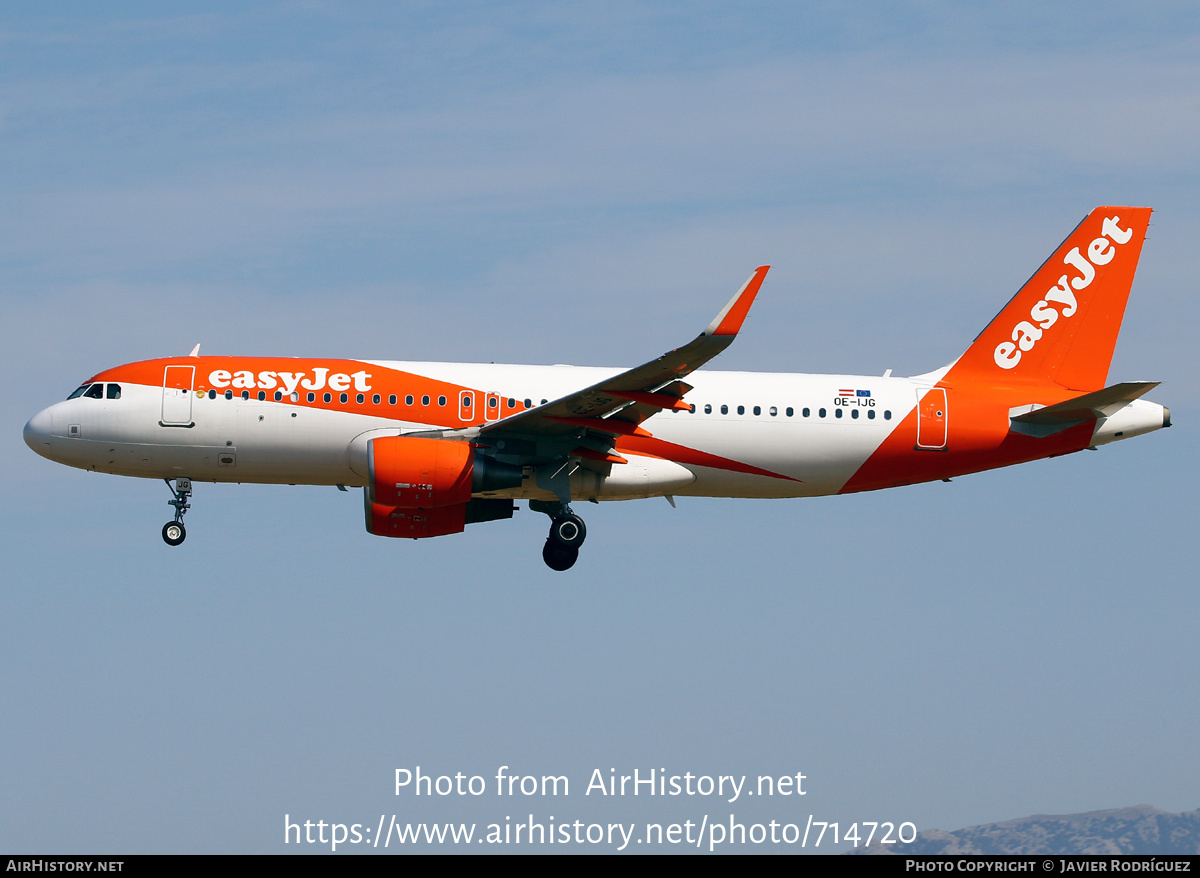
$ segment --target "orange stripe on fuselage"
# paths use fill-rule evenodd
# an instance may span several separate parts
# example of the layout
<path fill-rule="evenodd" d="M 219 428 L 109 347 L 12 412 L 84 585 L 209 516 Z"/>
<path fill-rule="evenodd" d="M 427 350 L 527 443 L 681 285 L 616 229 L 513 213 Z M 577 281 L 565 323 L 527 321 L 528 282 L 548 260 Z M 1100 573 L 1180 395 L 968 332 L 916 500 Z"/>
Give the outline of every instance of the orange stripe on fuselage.
<path fill-rule="evenodd" d="M 359 361 L 339 359 L 232 357 L 183 357 L 151 360 L 128 364 L 101 372 L 88 381 L 124 382 L 161 388 L 167 366 L 195 367 L 194 393 L 206 394 L 213 389 L 219 396 L 229 389 L 238 398 L 243 391 L 249 392 L 249 399 L 257 402 L 258 391 L 266 393 L 266 403 L 274 402 L 275 391 L 285 393 L 280 404 L 354 413 L 451 428 L 483 424 L 485 420 L 485 393 L 477 389 Z M 500 395 L 498 409 L 493 412 L 492 420 L 526 410 L 521 400 Z M 460 394 L 465 391 L 472 393 L 471 420 L 460 418 Z M 387 401 L 392 394 L 398 398 L 394 406 Z M 290 400 L 291 391 L 298 393 L 298 401 Z M 411 405 L 405 404 L 406 395 L 414 397 Z M 347 403 L 339 401 L 342 393 L 347 393 Z M 359 392 L 365 397 L 362 403 L 356 402 Z M 323 400 L 325 392 L 331 395 L 330 403 Z M 422 397 L 429 397 L 429 404 L 421 405 Z M 381 398 L 379 404 L 372 401 L 377 393 Z M 439 397 L 445 397 L 445 405 L 438 405 Z M 314 393 L 314 401 L 308 401 L 308 393 Z"/>
<path fill-rule="evenodd" d="M 947 390 L 948 434 L 944 451 L 917 448 L 918 405 L 903 419 L 838 493 L 852 493 L 931 481 L 1079 451 L 1091 444 L 1095 422 L 1077 425 L 1052 436 L 1037 438 L 1011 431 L 1008 411 L 1012 407 L 1034 403 L 1049 405 L 1077 396 L 1055 385 L 1013 386 L 1004 387 L 954 386 L 946 379 L 936 385 Z"/>

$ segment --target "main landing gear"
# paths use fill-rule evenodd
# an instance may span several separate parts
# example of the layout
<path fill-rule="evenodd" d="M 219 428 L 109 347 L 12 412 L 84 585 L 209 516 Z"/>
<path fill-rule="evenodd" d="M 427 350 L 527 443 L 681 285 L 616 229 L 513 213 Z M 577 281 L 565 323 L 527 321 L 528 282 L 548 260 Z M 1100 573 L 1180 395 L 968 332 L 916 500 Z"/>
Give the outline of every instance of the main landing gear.
<path fill-rule="evenodd" d="M 183 516 L 190 507 L 188 500 L 192 493 L 190 478 L 180 478 L 175 480 L 174 487 L 169 479 L 164 479 L 173 496 L 172 500 L 167 502 L 176 509 L 174 520 L 165 524 L 162 529 L 163 540 L 170 546 L 178 546 L 185 540 L 186 532 L 183 522 Z"/>
<path fill-rule="evenodd" d="M 535 500 L 531 502 L 531 508 L 549 515 L 552 520 L 549 534 L 542 550 L 543 560 L 553 570 L 564 571 L 572 567 L 577 560 L 579 551 L 586 537 L 586 528 L 582 518 L 572 513 L 568 505 Z"/>

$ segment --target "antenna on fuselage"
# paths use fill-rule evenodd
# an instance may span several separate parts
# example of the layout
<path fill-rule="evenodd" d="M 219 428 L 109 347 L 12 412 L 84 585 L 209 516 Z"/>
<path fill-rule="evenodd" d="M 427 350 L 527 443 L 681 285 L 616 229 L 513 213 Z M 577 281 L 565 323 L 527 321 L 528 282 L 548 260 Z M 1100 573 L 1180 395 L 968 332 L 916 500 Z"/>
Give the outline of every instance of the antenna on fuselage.
<path fill-rule="evenodd" d="M 192 357 L 199 357 L 200 344 L 198 343 L 192 350 L 189 356 Z"/>

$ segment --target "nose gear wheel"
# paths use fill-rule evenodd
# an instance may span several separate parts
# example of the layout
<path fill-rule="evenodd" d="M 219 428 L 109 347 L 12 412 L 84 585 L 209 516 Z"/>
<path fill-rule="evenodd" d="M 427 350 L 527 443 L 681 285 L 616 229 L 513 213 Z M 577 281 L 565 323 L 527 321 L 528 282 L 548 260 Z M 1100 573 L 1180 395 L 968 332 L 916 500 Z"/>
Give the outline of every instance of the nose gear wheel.
<path fill-rule="evenodd" d="M 183 523 L 183 516 L 190 507 L 188 500 L 192 494 L 190 478 L 180 478 L 175 480 L 174 486 L 169 478 L 164 480 L 172 494 L 173 499 L 167 503 L 175 508 L 175 516 L 173 520 L 165 524 L 162 529 L 162 538 L 169 546 L 178 546 L 186 539 L 186 530 Z"/>

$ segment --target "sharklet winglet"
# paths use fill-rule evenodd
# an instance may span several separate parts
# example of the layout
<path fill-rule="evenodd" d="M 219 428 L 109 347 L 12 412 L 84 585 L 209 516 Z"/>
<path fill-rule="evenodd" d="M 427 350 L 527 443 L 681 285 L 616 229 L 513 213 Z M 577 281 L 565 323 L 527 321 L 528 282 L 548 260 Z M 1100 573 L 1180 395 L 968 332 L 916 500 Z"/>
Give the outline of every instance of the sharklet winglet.
<path fill-rule="evenodd" d="M 765 265 L 757 268 L 753 274 L 704 331 L 704 336 L 733 336 L 738 334 L 770 267 Z"/>

